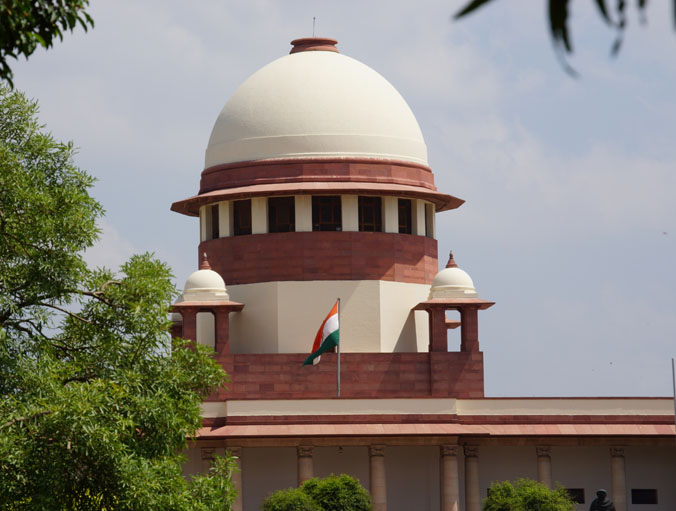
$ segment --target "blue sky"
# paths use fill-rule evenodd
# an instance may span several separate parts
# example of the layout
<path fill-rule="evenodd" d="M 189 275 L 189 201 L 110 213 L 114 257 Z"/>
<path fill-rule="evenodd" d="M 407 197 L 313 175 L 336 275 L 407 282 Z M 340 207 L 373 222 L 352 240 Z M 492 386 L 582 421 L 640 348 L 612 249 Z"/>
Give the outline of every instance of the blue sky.
<path fill-rule="evenodd" d="M 80 149 L 76 162 L 98 178 L 94 193 L 107 210 L 102 241 L 88 256 L 92 263 L 115 267 L 136 251 L 152 251 L 173 266 L 179 286 L 197 265 L 198 221 L 168 211 L 171 202 L 196 194 L 208 136 L 221 108 L 240 83 L 261 66 L 288 52 L 290 39 L 311 35 L 313 15 L 317 20 L 317 35 L 336 37 L 341 51 L 379 71 L 400 91 L 413 110 L 424 134 L 438 189 L 468 201 L 459 209 L 437 216 L 440 264 L 451 247 L 460 266 L 471 274 L 480 296 L 497 302 L 480 317 L 480 338 L 486 365 L 487 396 L 671 396 L 670 358 L 676 355 L 676 63 L 676 36 L 667 2 L 648 6 L 648 26 L 642 27 L 631 3 L 626 41 L 617 60 L 607 57 L 615 34 L 600 21 L 591 2 L 574 2 L 571 24 L 575 55 L 570 61 L 582 78 L 569 79 L 556 60 L 546 25 L 545 2 L 496 2 L 459 23 L 449 21 L 464 1 L 398 2 L 223 1 L 93 0 L 91 10 L 96 29 L 67 36 L 62 43 L 15 65 L 15 86 L 40 102 L 42 119 L 59 139 L 73 140 Z"/>

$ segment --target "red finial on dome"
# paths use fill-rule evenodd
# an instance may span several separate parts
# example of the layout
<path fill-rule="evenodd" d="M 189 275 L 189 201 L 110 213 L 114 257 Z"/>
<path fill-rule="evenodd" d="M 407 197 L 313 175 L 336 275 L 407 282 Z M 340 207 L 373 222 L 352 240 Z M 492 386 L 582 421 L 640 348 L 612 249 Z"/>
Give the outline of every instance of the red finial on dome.
<path fill-rule="evenodd" d="M 289 53 L 292 54 L 307 51 L 326 51 L 339 53 L 339 50 L 336 48 L 337 40 L 329 38 L 313 37 L 308 37 L 306 38 L 301 38 L 291 41 L 292 48 Z"/>
<path fill-rule="evenodd" d="M 199 267 L 200 270 L 211 270 L 211 267 L 207 259 L 207 254 L 205 253 L 207 252 L 203 253 L 203 257 Z"/>
<path fill-rule="evenodd" d="M 453 268 L 458 267 L 454 259 L 453 253 L 451 250 L 449 253 L 449 260 L 446 266 L 446 268 Z"/>

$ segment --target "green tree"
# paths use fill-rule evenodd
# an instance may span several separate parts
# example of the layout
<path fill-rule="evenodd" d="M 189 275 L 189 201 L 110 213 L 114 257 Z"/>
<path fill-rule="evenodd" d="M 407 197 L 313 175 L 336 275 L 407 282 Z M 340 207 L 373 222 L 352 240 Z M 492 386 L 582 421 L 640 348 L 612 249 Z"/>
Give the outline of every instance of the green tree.
<path fill-rule="evenodd" d="M 369 493 L 362 487 L 358 480 L 346 474 L 338 475 L 334 475 L 324 478 L 314 478 L 304 482 L 299 488 L 276 491 L 264 501 L 263 511 L 371 511 L 373 506 Z"/>
<path fill-rule="evenodd" d="M 8 62 L 8 58 L 16 59 L 21 55 L 27 57 L 31 55 L 39 45 L 45 48 L 51 47 L 56 39 L 62 40 L 65 31 L 73 31 L 79 24 L 86 32 L 89 26 L 94 27 L 94 21 L 85 10 L 88 6 L 90 0 L 3 0 L 0 4 L 0 79 L 6 80 L 12 85 L 12 72 Z"/>
<path fill-rule="evenodd" d="M 276 491 L 264 500 L 263 507 L 263 511 L 323 511 L 301 488 L 288 488 L 290 489 Z"/>
<path fill-rule="evenodd" d="M 55 141 L 37 121 L 37 104 L 0 85 L 0 510 L 228 510 L 234 497 L 231 476 L 234 461 L 229 457 L 216 459 L 210 473 L 186 482 L 180 470 L 187 441 L 201 427 L 200 401 L 225 381 L 225 373 L 202 347 L 187 348 L 184 341 L 171 341 L 168 333 L 170 304 L 175 295 L 169 268 L 148 254 L 133 256 L 116 274 L 108 269 L 89 269 L 81 253 L 97 239 L 96 221 L 102 214 L 102 207 L 87 193 L 94 180 L 73 164 L 74 146 Z"/>
<path fill-rule="evenodd" d="M 562 487 L 552 490 L 544 485 L 528 479 L 519 479 L 512 484 L 508 481 L 492 483 L 487 497 L 483 502 L 483 511 L 571 511 L 575 510 L 575 504 L 570 498 L 566 490 Z"/>

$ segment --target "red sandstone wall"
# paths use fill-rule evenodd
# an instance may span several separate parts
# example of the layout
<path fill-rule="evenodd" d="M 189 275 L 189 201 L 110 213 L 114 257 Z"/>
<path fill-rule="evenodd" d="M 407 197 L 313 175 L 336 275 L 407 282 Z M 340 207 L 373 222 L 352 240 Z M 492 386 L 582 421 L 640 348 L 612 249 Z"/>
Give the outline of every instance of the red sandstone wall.
<path fill-rule="evenodd" d="M 290 233 L 270 233 L 222 238 L 201 242 L 198 249 L 199 256 L 206 252 L 211 268 L 222 276 L 227 285 L 277 281 L 346 280 L 380 280 L 430 284 L 437 272 L 437 241 L 423 236 L 403 234 L 364 232 L 294 232 Z"/>
<path fill-rule="evenodd" d="M 341 354 L 341 398 L 410 398 L 439 397 L 478 398 L 484 396 L 483 369 L 483 354 L 479 352 L 470 353 L 451 352 L 445 353 L 349 353 Z M 307 355 L 303 354 L 241 354 L 222 356 L 219 360 L 230 377 L 229 391 L 222 390 L 208 400 L 332 398 L 336 396 L 336 354 L 323 354 L 320 364 L 313 366 L 301 366 Z"/>

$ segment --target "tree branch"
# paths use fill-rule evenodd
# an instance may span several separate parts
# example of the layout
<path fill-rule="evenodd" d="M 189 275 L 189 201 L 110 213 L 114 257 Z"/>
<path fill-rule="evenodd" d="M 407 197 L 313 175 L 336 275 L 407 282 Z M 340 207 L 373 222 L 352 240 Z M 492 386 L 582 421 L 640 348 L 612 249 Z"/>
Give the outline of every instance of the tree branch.
<path fill-rule="evenodd" d="M 22 416 L 15 419 L 9 421 L 0 426 L 0 429 L 10 427 L 15 424 L 28 421 L 41 416 L 47 415 L 53 412 L 50 410 L 44 410 L 26 417 Z"/>
<path fill-rule="evenodd" d="M 59 311 L 69 316 L 82 322 L 90 325 L 94 325 L 95 323 L 77 314 L 57 306 L 52 304 L 44 303 L 40 302 L 35 305 L 38 305 L 54 309 Z"/>

